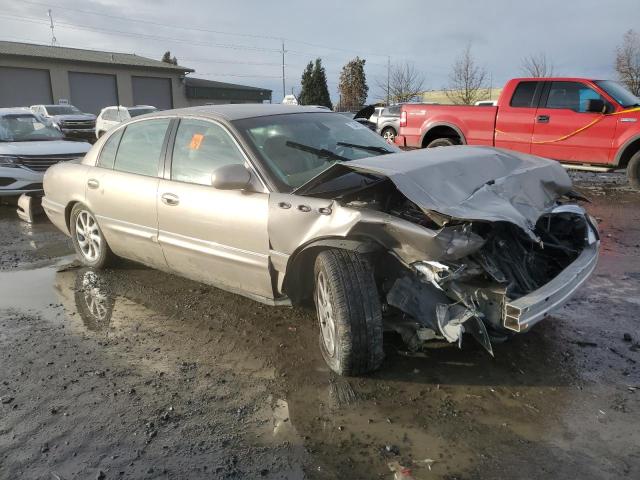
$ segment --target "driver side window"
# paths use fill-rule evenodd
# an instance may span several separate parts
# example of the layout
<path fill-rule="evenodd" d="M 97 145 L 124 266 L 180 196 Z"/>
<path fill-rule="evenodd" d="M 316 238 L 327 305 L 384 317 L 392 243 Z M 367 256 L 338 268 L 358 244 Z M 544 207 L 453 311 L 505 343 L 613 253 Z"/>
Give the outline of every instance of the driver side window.
<path fill-rule="evenodd" d="M 211 185 L 211 177 L 214 170 L 219 167 L 231 164 L 245 164 L 245 158 L 229 134 L 219 125 L 211 122 L 193 119 L 182 119 L 177 130 L 173 151 L 171 169 L 171 180 L 206 185 Z"/>

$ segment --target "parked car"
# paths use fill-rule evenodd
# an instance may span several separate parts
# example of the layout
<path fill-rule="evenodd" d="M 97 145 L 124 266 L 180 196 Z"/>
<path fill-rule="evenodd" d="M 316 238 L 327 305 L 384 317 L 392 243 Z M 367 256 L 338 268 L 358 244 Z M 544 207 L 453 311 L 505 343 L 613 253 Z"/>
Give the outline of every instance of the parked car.
<path fill-rule="evenodd" d="M 376 118 L 376 132 L 384 138 L 388 142 L 393 143 L 397 134 L 399 133 L 400 123 L 401 105 L 393 105 L 383 109 L 380 114 Z"/>
<path fill-rule="evenodd" d="M 79 109 L 72 105 L 32 105 L 30 108 L 31 112 L 44 118 L 50 121 L 52 125 L 60 129 L 66 139 L 76 139 L 93 140 L 96 118 L 93 114 L 81 112 Z"/>
<path fill-rule="evenodd" d="M 121 123 L 137 116 L 157 111 L 157 107 L 146 105 L 138 105 L 133 107 L 113 106 L 103 108 L 97 118 L 95 128 L 95 137 L 99 138 L 108 130 Z"/>
<path fill-rule="evenodd" d="M 577 198 L 568 175 L 558 163 L 524 154 L 482 147 L 420 150 L 404 153 L 358 123 L 342 115 L 314 108 L 283 105 L 222 105 L 159 112 L 126 122 L 103 135 L 80 164 L 59 164 L 46 171 L 43 206 L 52 222 L 72 238 L 79 260 L 86 266 L 100 269 L 119 256 L 228 290 L 271 305 L 292 305 L 313 298 L 319 322 L 320 349 L 329 367 L 340 374 L 360 374 L 379 367 L 383 359 L 383 329 L 396 330 L 412 349 L 433 338 L 460 344 L 466 332 L 492 352 L 492 342 L 529 329 L 562 303 L 586 280 L 596 265 L 599 243 L 595 222 L 572 199 Z"/>
<path fill-rule="evenodd" d="M 404 104 L 401 115 L 400 133 L 396 138 L 396 144 L 408 147 L 433 147 L 465 144 L 472 145 L 489 145 L 519 151 L 557 160 L 573 168 L 597 171 L 609 171 L 626 168 L 630 183 L 640 189 L 640 99 L 614 81 L 577 78 L 519 78 L 508 81 L 501 94 L 496 107 L 455 106 L 451 105 L 427 106 L 419 104 Z"/>
<path fill-rule="evenodd" d="M 26 108 L 0 108 L 0 196 L 15 196 L 30 192 L 41 192 L 44 172 L 51 166 L 59 162 L 78 160 L 83 157 L 90 147 L 89 143 L 81 142 L 65 141 L 61 132 L 57 129 L 45 124 Z"/>

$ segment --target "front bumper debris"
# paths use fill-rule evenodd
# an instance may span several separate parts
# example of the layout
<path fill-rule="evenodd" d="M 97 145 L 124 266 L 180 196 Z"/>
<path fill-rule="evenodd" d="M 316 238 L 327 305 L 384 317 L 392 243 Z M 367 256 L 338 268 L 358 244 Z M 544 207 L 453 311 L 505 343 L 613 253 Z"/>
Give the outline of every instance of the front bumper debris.
<path fill-rule="evenodd" d="M 568 299 L 589 277 L 597 265 L 599 245 L 600 241 L 595 241 L 591 244 L 586 246 L 580 255 L 558 275 L 544 286 L 524 296 L 512 301 L 505 302 L 503 314 L 503 324 L 505 328 L 517 332 L 523 332 L 542 320 L 550 313 L 563 305 Z"/>

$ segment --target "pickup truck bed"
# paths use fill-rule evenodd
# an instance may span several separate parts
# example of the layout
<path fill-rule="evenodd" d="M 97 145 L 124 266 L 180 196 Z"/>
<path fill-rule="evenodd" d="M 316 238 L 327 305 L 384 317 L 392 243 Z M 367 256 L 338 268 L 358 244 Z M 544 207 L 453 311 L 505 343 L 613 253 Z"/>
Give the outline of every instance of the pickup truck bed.
<path fill-rule="evenodd" d="M 640 100 L 616 82 L 565 77 L 559 78 L 522 78 L 510 80 L 504 88 L 496 106 L 468 106 L 417 104 L 406 104 L 402 107 L 399 133 L 394 142 L 402 147 L 421 148 L 461 144 L 494 146 L 536 155 L 560 161 L 571 168 L 604 171 L 626 168 L 630 182 L 640 188 Z"/>

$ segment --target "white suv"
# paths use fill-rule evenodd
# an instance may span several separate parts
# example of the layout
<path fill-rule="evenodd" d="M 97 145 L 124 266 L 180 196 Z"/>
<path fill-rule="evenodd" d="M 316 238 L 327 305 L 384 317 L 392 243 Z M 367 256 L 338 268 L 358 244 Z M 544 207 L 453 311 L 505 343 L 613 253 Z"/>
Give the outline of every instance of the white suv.
<path fill-rule="evenodd" d="M 146 105 L 138 105 L 133 107 L 113 106 L 103 108 L 97 118 L 95 128 L 96 138 L 100 138 L 105 132 L 117 125 L 134 117 L 145 114 L 157 111 L 157 107 Z"/>

